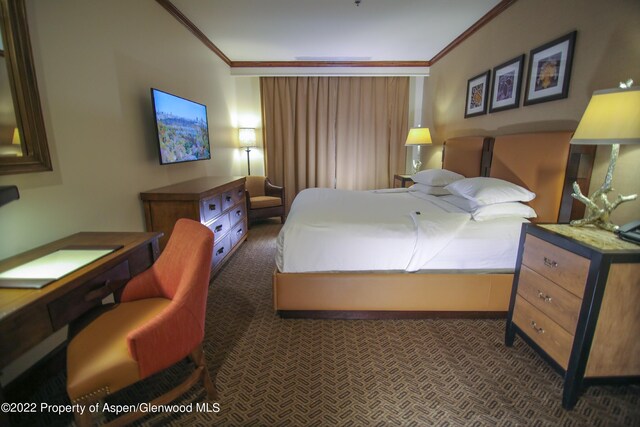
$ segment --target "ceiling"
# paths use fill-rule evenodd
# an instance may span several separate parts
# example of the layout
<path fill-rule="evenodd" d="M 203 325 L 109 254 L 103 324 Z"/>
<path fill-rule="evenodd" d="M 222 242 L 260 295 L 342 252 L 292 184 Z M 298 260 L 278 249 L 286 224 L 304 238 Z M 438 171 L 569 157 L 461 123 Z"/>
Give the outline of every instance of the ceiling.
<path fill-rule="evenodd" d="M 352 0 L 174 0 L 158 2 L 172 4 L 227 57 L 232 64 L 249 61 L 270 62 L 291 61 L 336 62 L 367 61 L 429 61 L 499 4 L 510 3 L 503 0 L 360 0 L 359 6 Z"/>

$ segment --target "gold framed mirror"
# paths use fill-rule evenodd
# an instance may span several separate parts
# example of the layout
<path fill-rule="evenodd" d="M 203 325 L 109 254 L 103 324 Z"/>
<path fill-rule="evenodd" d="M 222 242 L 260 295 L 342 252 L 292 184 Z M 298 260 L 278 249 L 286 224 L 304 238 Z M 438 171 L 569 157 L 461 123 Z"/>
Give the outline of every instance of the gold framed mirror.
<path fill-rule="evenodd" d="M 3 68 L 0 72 L 0 78 L 6 78 L 6 81 L 1 81 L 0 97 L 11 95 L 11 100 L 0 98 L 0 175 L 45 171 L 52 170 L 51 162 L 44 124 L 32 55 L 26 11 L 25 0 L 0 0 L 0 22 L 3 53 L 0 57 Z M 12 118 L 9 110 L 12 103 L 14 113 Z"/>

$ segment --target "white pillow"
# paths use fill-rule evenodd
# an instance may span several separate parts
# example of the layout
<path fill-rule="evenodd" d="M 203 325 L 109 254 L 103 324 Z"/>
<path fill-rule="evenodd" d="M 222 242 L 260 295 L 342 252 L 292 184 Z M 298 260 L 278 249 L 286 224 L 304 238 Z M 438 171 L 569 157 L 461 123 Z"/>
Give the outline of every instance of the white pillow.
<path fill-rule="evenodd" d="M 445 186 L 456 181 L 464 178 L 464 176 L 454 172 L 444 169 L 429 169 L 420 171 L 412 176 L 412 180 L 417 183 L 433 186 Z"/>
<path fill-rule="evenodd" d="M 418 183 L 413 185 L 408 188 L 409 191 L 415 191 L 420 192 L 426 194 L 438 196 L 450 195 L 451 193 L 442 186 L 432 186 Z"/>
<path fill-rule="evenodd" d="M 475 221 L 481 221 L 499 218 L 508 217 L 533 218 L 537 217 L 535 210 L 529 206 L 518 202 L 508 202 L 506 203 L 500 203 L 489 205 L 479 206 L 472 214 L 472 216 Z"/>
<path fill-rule="evenodd" d="M 475 178 L 467 178 L 453 182 L 445 187 L 451 193 L 473 201 L 479 205 L 487 205 L 496 203 L 515 202 L 527 202 L 535 199 L 535 194 L 528 190 L 515 184 L 500 179 L 488 177 L 477 177 Z"/>
<path fill-rule="evenodd" d="M 441 199 L 467 212 L 471 213 L 475 211 L 480 205 L 471 200 L 455 195 L 445 195 Z"/>
<path fill-rule="evenodd" d="M 451 195 L 440 198 L 471 214 L 474 220 L 481 221 L 498 218 L 507 217 L 533 218 L 537 217 L 535 210 L 529 206 L 518 202 L 513 202 L 499 203 L 488 205 L 479 205 L 473 201 L 459 196 Z"/>

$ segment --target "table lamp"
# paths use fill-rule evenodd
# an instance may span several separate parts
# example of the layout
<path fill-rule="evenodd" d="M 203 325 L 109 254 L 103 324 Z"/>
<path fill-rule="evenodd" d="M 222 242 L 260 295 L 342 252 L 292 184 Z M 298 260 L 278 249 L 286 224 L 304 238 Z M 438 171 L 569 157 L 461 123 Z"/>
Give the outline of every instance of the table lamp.
<path fill-rule="evenodd" d="M 598 91 L 594 92 L 590 101 L 571 140 L 571 144 L 611 145 L 611 157 L 603 185 L 589 197 L 583 195 L 577 183 L 573 184 L 573 197 L 586 205 L 587 211 L 584 219 L 570 221 L 572 226 L 582 226 L 591 224 L 609 231 L 615 231 L 619 227 L 610 221 L 610 216 L 613 210 L 621 203 L 637 199 L 637 194 L 625 196 L 619 194 L 614 201 L 609 201 L 607 194 L 613 189 L 612 181 L 614 169 L 618 158 L 620 144 L 640 144 L 640 87 L 627 87 L 622 83 L 621 88 Z"/>
<path fill-rule="evenodd" d="M 256 147 L 256 133 L 254 128 L 239 128 L 239 140 L 241 147 L 244 147 L 247 154 L 248 175 L 250 175 L 250 154 L 251 148 Z"/>
<path fill-rule="evenodd" d="M 420 147 L 424 145 L 428 145 L 432 144 L 432 141 L 429 129 L 425 128 L 418 127 L 416 128 L 411 128 L 407 137 L 405 144 L 405 146 L 411 146 L 417 148 L 417 156 L 414 156 L 413 165 L 413 174 L 417 173 L 420 169 L 422 164 L 420 158 Z"/>

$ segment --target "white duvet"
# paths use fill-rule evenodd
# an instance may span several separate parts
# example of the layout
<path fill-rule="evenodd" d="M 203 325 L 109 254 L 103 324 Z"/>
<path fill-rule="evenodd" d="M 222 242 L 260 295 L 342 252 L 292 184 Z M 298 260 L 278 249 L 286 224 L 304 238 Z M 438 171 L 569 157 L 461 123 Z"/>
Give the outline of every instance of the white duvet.
<path fill-rule="evenodd" d="M 433 196 L 408 191 L 351 191 L 328 189 L 306 189 L 299 193 L 293 203 L 286 222 L 278 237 L 278 252 L 276 263 L 281 272 L 357 271 L 402 270 L 410 272 L 420 270 L 442 251 L 471 221 L 470 214 Z"/>

